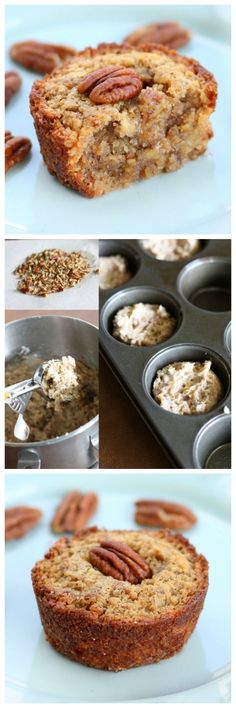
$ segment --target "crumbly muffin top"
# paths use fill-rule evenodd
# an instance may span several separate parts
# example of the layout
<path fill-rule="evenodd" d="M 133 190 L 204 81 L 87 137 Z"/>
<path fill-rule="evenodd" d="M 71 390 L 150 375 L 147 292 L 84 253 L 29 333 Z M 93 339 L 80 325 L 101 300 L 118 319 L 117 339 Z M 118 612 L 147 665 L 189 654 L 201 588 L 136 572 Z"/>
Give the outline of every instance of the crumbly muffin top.
<path fill-rule="evenodd" d="M 121 620 L 152 619 L 182 607 L 191 596 L 207 587 L 207 561 L 196 553 L 195 549 L 181 536 L 175 536 L 167 531 L 152 532 L 140 531 L 93 531 L 88 529 L 84 536 L 74 537 L 70 539 L 62 537 L 50 550 L 43 560 L 38 562 L 32 571 L 33 583 L 37 593 L 42 598 L 67 610 L 74 609 L 87 611 L 104 618 Z M 136 585 L 107 576 L 91 565 L 89 558 L 90 549 L 99 544 L 102 539 L 112 539 L 127 544 L 144 558 L 151 568 L 152 576 Z"/>
<path fill-rule="evenodd" d="M 173 261 L 179 261 L 184 260 L 196 254 L 201 248 L 200 240 L 196 239 L 163 239 L 154 238 L 150 239 L 145 239 L 141 242 L 143 249 L 158 260 Z"/>
<path fill-rule="evenodd" d="M 223 396 L 224 391 L 223 386 L 219 378 L 211 369 L 212 362 L 208 360 L 201 362 L 174 362 L 158 370 L 153 385 L 153 396 L 160 406 L 173 413 L 182 415 L 206 413 L 216 406 Z"/>
<path fill-rule="evenodd" d="M 155 47 L 155 51 L 136 49 L 122 45 L 105 45 L 103 50 L 99 46 L 97 50 L 86 50 L 76 57 L 35 84 L 40 91 L 41 96 L 49 112 L 53 110 L 54 116 L 58 118 L 64 127 L 78 132 L 85 122 L 84 128 L 86 131 L 86 120 L 93 123 L 94 132 L 97 124 L 100 128 L 107 126 L 111 121 L 118 121 L 125 136 L 132 137 L 134 129 L 133 122 L 140 112 L 140 108 L 144 100 L 162 102 L 164 112 L 172 98 L 179 102 L 181 112 L 181 102 L 187 101 L 188 105 L 196 108 L 200 105 L 205 106 L 207 111 L 212 98 L 208 86 L 208 81 L 214 80 L 212 76 L 202 68 L 197 69 L 197 62 L 187 60 L 174 52 Z M 80 94 L 77 87 L 79 81 L 93 71 L 111 65 L 134 69 L 143 82 L 144 87 L 139 95 L 132 99 L 106 105 L 94 105 L 86 94 Z M 68 147 L 73 145 L 72 137 L 68 131 Z"/>
<path fill-rule="evenodd" d="M 165 340 L 172 335 L 176 328 L 177 324 L 176 318 L 171 315 L 163 305 L 144 303 L 138 303 L 126 306 L 117 311 L 113 319 L 113 323 L 112 336 L 127 344 L 134 346 L 149 346 L 157 344 Z"/>

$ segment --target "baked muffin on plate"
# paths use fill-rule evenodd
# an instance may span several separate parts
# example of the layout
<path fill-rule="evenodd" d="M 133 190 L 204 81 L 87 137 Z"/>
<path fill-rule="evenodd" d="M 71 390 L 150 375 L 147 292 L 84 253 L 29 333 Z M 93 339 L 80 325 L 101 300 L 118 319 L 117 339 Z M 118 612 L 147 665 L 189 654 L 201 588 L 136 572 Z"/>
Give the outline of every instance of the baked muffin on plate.
<path fill-rule="evenodd" d="M 208 587 L 208 563 L 184 537 L 165 530 L 155 531 L 105 531 L 92 527 L 80 532 L 72 538 L 62 537 L 56 542 L 42 560 L 36 563 L 32 571 L 32 579 L 42 623 L 48 640 L 55 650 L 74 660 L 95 668 L 117 671 L 157 662 L 173 655 L 181 649 L 193 632 L 201 612 Z"/>
<path fill-rule="evenodd" d="M 161 45 L 147 45 L 134 47 L 124 44 L 101 44 L 96 49 L 88 48 L 33 85 L 30 96 L 31 111 L 44 160 L 50 173 L 55 176 L 65 185 L 79 191 L 87 197 L 99 196 L 112 190 L 127 186 L 132 182 L 164 172 L 175 171 L 187 162 L 204 153 L 213 134 L 209 118 L 214 110 L 217 96 L 217 85 L 213 76 L 196 61 L 185 57 Z"/>

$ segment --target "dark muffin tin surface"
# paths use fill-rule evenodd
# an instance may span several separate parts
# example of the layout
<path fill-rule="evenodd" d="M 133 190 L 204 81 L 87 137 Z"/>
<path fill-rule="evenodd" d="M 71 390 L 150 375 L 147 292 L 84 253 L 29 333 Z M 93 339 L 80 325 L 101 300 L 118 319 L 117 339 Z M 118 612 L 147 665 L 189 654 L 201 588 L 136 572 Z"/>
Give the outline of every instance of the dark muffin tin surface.
<path fill-rule="evenodd" d="M 171 262 L 157 260 L 143 249 L 141 240 L 100 240 L 100 255 L 124 255 L 127 259 L 133 277 L 121 287 L 100 291 L 100 341 L 102 354 L 147 424 L 167 453 L 173 465 L 178 468 L 230 468 L 231 417 L 230 412 L 230 347 L 231 343 L 230 284 L 231 278 L 230 239 L 201 240 L 202 250 L 188 260 Z M 164 410 L 153 398 L 152 387 L 157 370 L 174 361 L 201 361 L 211 359 L 212 369 L 220 378 L 224 391 L 223 397 L 214 409 L 205 414 L 179 415 Z M 173 335 L 164 342 L 153 346 L 130 346 L 115 339 L 111 334 L 113 317 L 120 308 L 137 302 L 162 304 L 177 318 L 177 326 Z"/>

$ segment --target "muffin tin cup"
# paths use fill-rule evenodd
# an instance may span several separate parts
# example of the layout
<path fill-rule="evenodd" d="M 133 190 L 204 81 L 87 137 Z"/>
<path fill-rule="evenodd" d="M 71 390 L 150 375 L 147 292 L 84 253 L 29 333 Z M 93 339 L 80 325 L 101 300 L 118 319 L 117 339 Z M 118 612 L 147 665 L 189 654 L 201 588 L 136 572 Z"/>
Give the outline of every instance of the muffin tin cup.
<path fill-rule="evenodd" d="M 231 469 L 231 415 L 227 414 L 223 414 L 216 417 L 207 422 L 199 431 L 194 442 L 193 451 L 193 458 L 195 467 L 198 468 Z"/>
<path fill-rule="evenodd" d="M 130 246 L 115 239 L 111 240 L 100 240 L 99 253 L 100 257 L 109 256 L 114 256 L 118 254 L 122 256 L 126 259 L 129 270 L 131 274 L 131 278 L 125 283 L 121 287 L 120 285 L 115 288 L 111 288 L 101 289 L 99 293 L 111 293 L 116 291 L 120 289 L 124 285 L 129 286 L 140 267 L 141 259 L 138 253 Z"/>
<path fill-rule="evenodd" d="M 211 312 L 212 314 L 222 312 L 230 312 L 231 308 L 231 265 L 230 260 L 214 257 L 199 258 L 190 263 L 181 270 L 177 280 L 177 288 L 182 296 L 195 307 Z"/>
<path fill-rule="evenodd" d="M 113 324 L 113 318 L 118 311 L 128 305 L 132 305 L 138 303 L 163 305 L 167 310 L 176 320 L 176 328 L 171 337 L 173 337 L 181 326 L 183 314 L 181 306 L 176 299 L 166 292 L 153 287 L 148 287 L 140 286 L 138 287 L 128 287 L 124 290 L 117 293 L 108 299 L 101 312 L 101 316 L 100 321 L 101 327 L 106 334 L 114 339 L 112 332 Z M 114 340 L 126 347 L 137 348 L 141 347 L 138 345 L 131 345 L 116 339 Z M 150 348 L 145 345 L 140 346 L 145 349 Z M 150 345 L 150 347 L 154 347 L 158 345 Z M 168 337 L 169 342 L 170 337 Z"/>
<path fill-rule="evenodd" d="M 226 405 L 230 410 L 230 355 L 225 343 L 225 332 L 230 320 L 229 312 L 214 313 L 195 307 L 177 290 L 177 277 L 183 269 L 183 262 L 167 263 L 146 255 L 138 241 L 131 240 L 126 242 L 141 258 L 140 266 L 132 281 L 132 287 L 127 283 L 115 291 L 101 291 L 100 298 L 101 311 L 100 318 L 100 345 L 102 354 L 150 429 L 163 447 L 175 467 L 187 469 L 196 467 L 196 461 L 193 457 L 193 445 L 198 432 L 206 422 L 223 413 Z M 221 379 L 224 387 L 224 397 L 217 407 L 208 413 L 182 416 L 168 412 L 156 404 L 150 393 L 150 382 L 157 370 L 170 362 L 169 358 L 171 351 L 175 360 L 186 360 L 190 358 L 196 361 L 211 358 L 212 368 Z M 161 293 L 163 305 L 170 308 L 171 302 L 178 310 L 178 325 L 176 330 L 168 340 L 157 345 L 149 346 L 130 346 L 115 339 L 111 334 L 111 322 L 114 315 L 120 307 L 140 301 L 152 302 L 151 293 L 157 297 Z M 228 263 L 230 250 L 228 240 L 210 240 L 204 248 L 204 256 L 218 257 Z"/>
<path fill-rule="evenodd" d="M 187 343 L 185 344 L 178 344 L 174 346 L 166 348 L 152 358 L 146 365 L 143 375 L 143 386 L 146 394 L 152 399 L 154 406 L 162 407 L 154 400 L 152 389 L 156 374 L 159 370 L 171 363 L 188 361 L 193 362 L 203 362 L 209 359 L 212 363 L 211 369 L 218 377 L 223 385 L 224 391 L 224 395 L 217 405 L 212 410 L 222 406 L 227 398 L 230 390 L 230 370 L 223 358 L 208 348 Z M 202 414 L 192 414 L 190 417 L 202 415 L 205 417 L 206 413 Z M 172 417 L 178 414 L 167 411 Z"/>

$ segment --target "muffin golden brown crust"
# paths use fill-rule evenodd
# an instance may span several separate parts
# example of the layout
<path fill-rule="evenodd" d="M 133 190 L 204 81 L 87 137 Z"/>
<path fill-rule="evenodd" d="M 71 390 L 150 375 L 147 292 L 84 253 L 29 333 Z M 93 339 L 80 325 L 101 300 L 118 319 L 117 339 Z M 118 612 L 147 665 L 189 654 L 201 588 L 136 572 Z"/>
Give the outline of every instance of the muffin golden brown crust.
<path fill-rule="evenodd" d="M 217 85 L 213 76 L 194 60 L 183 57 L 161 45 L 143 45 L 135 49 L 125 44 L 101 44 L 95 49 L 87 48 L 61 67 L 33 84 L 30 97 L 30 105 L 43 157 L 50 173 L 56 176 L 63 184 L 81 192 L 84 196 L 99 196 L 111 190 L 128 186 L 131 182 L 164 172 L 176 170 L 189 160 L 195 159 L 206 150 L 208 142 L 213 133 L 208 119 L 214 109 L 217 95 Z M 132 69 L 144 83 L 141 92 L 129 100 L 124 99 L 104 105 L 94 105 L 87 94 L 78 93 L 78 83 L 92 72 L 112 65 Z"/>
<path fill-rule="evenodd" d="M 95 527 L 81 532 L 71 539 L 62 537 L 33 568 L 32 579 L 42 623 L 48 640 L 55 649 L 69 658 L 96 668 L 117 671 L 156 662 L 173 655 L 181 649 L 193 631 L 202 609 L 208 586 L 208 564 L 205 558 L 198 554 L 185 538 L 179 535 L 173 535 L 168 531 L 99 531 Z M 151 576 L 134 585 L 130 582 L 105 575 L 90 563 L 90 552 L 105 540 L 127 544 L 147 562 Z"/>

